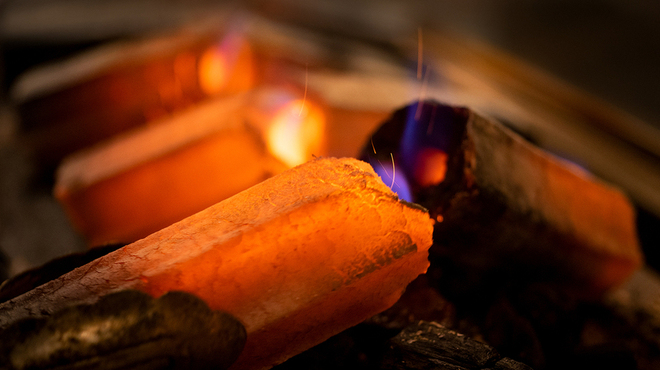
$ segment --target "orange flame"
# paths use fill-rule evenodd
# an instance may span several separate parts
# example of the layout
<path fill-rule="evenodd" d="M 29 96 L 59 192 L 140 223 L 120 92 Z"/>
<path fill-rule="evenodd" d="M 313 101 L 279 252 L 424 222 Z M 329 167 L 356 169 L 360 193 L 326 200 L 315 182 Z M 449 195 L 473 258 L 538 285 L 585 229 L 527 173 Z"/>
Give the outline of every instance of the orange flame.
<path fill-rule="evenodd" d="M 208 48 L 202 55 L 199 61 L 198 70 L 199 85 L 203 92 L 209 95 L 230 94 L 246 91 L 250 89 L 254 84 L 254 72 L 253 57 L 250 45 L 245 41 L 231 36 L 220 45 L 214 45 Z"/>
<path fill-rule="evenodd" d="M 200 60 L 199 65 L 199 81 L 201 89 L 208 95 L 214 95 L 222 91 L 227 82 L 228 67 L 224 57 L 220 50 L 214 47 L 212 47 L 205 51 Z"/>
<path fill-rule="evenodd" d="M 267 143 L 269 151 L 286 164 L 292 167 L 305 162 L 315 155 L 321 155 L 323 151 L 325 123 L 325 115 L 319 107 L 306 100 L 299 99 L 290 102 L 277 111 L 267 131 Z"/>

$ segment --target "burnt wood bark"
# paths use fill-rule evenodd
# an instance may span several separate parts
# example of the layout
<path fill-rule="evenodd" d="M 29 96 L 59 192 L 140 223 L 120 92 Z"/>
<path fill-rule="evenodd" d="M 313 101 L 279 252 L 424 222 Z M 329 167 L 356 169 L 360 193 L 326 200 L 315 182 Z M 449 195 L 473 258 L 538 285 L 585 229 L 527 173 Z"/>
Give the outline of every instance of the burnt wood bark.
<path fill-rule="evenodd" d="M 79 305 L 66 308 L 47 318 L 22 320 L 4 329 L 0 334 L 0 369 L 24 369 L 53 368 L 63 370 L 86 369 L 226 369 L 235 361 L 244 346 L 246 338 L 245 329 L 239 321 L 227 313 L 212 310 L 200 299 L 184 292 L 171 292 L 156 300 L 144 293 L 128 290 L 106 296 L 93 305 Z"/>
<path fill-rule="evenodd" d="M 390 370 L 403 369 L 412 370 L 435 369 L 468 370 L 485 369 L 532 370 L 529 366 L 511 359 L 502 357 L 494 348 L 446 328 L 434 322 L 420 321 L 409 326 L 390 341 L 391 350 L 387 352 L 383 361 L 382 369 Z"/>

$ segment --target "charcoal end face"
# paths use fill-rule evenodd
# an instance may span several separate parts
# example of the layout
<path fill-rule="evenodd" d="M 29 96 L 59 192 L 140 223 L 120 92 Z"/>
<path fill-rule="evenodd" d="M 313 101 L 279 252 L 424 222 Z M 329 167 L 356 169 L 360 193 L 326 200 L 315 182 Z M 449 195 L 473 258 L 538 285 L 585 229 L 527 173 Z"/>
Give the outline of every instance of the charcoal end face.
<path fill-rule="evenodd" d="M 448 206 L 449 199 L 447 195 L 459 191 L 457 187 L 464 187 L 464 159 L 462 147 L 466 133 L 466 128 L 471 112 L 466 108 L 449 106 L 433 100 L 427 100 L 413 103 L 398 110 L 372 134 L 361 150 L 360 159 L 370 163 L 377 170 L 381 167 L 388 169 L 392 164 L 396 170 L 396 177 L 402 178 L 410 188 L 411 198 L 405 201 L 419 204 L 429 210 L 432 219 L 442 214 L 442 210 Z M 444 159 L 446 169 L 440 177 L 424 176 L 424 163 L 436 164 Z M 387 177 L 392 175 L 388 170 L 382 178 L 387 183 Z M 438 153 L 446 154 L 445 158 L 439 157 Z"/>
<path fill-rule="evenodd" d="M 434 232 L 434 244 L 430 251 L 432 268 L 442 266 L 445 291 L 449 294 L 453 291 L 473 296 L 475 291 L 501 292 L 501 287 L 518 289 L 521 283 L 532 282 L 552 283 L 568 289 L 577 281 L 580 268 L 573 265 L 563 252 L 580 249 L 571 247 L 579 243 L 572 235 L 563 233 L 545 222 L 534 204 L 522 209 L 516 200 L 516 192 L 509 187 L 497 187 L 508 174 L 483 169 L 489 165 L 493 150 L 507 152 L 518 139 L 495 122 L 485 120 L 466 108 L 452 106 L 429 100 L 413 103 L 394 112 L 392 116 L 378 128 L 366 142 L 361 152 L 361 159 L 368 161 L 376 168 L 393 160 L 396 164 L 396 176 L 405 178 L 410 188 L 411 196 L 407 201 L 422 205 L 436 221 Z M 433 167 L 443 167 L 444 175 L 438 183 L 422 183 L 430 178 L 419 174 L 420 169 L 433 172 Z M 446 154 L 446 162 L 433 162 L 425 168 L 429 148 Z M 513 172 L 525 169 L 509 168 Z"/>

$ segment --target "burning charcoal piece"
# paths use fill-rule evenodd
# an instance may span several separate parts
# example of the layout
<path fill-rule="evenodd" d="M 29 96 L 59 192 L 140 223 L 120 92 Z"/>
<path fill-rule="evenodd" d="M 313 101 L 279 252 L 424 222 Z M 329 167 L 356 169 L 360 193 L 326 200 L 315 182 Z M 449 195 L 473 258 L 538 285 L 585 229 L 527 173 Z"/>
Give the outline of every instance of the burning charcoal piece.
<path fill-rule="evenodd" d="M 235 94 L 246 91 L 254 85 L 254 57 L 249 44 L 241 38 L 213 27 L 197 32 L 179 32 L 169 35 L 151 36 L 136 40 L 107 44 L 58 62 L 32 69 L 19 77 L 11 92 L 13 102 L 17 105 L 22 122 L 24 140 L 33 150 L 37 162 L 51 171 L 64 156 L 113 136 L 183 110 L 211 96 Z"/>
<path fill-rule="evenodd" d="M 246 124 L 245 112 L 249 110 L 249 98 L 242 96 L 206 102 L 173 117 L 136 130 L 87 150 L 78 152 L 64 161 L 58 170 L 54 193 L 76 227 L 91 245 L 120 242 L 125 243 L 133 242 L 235 194 L 288 168 L 267 152 L 265 144 L 257 132 Z"/>
<path fill-rule="evenodd" d="M 364 145 L 361 157 L 376 167 L 394 162 L 397 182 L 407 182 L 413 201 L 429 209 L 432 218 L 438 220 L 434 232 L 434 246 L 431 250 L 432 264 L 442 268 L 442 282 L 457 294 L 474 295 L 475 291 L 486 292 L 508 282 L 547 281 L 555 283 L 582 296 L 597 297 L 607 290 L 622 283 L 643 262 L 635 231 L 634 211 L 626 197 L 617 190 L 595 179 L 576 166 L 543 152 L 504 127 L 469 110 L 427 101 L 413 104 L 397 111 Z"/>
<path fill-rule="evenodd" d="M 382 368 L 386 370 L 405 369 L 411 370 L 420 369 L 454 369 L 458 370 L 479 369 L 520 370 L 532 370 L 528 365 L 500 356 L 496 350 L 489 346 L 448 329 L 434 322 L 421 321 L 416 324 L 412 324 L 391 340 L 391 350 L 386 353 Z"/>
<path fill-rule="evenodd" d="M 245 329 L 237 319 L 227 313 L 212 310 L 200 299 L 184 292 L 170 292 L 156 300 L 139 291 L 129 290 L 106 295 L 93 305 L 79 305 L 63 309 L 48 318 L 22 320 L 0 332 L 0 362 L 3 369 L 32 369 L 37 368 L 84 369 L 226 369 L 236 360 L 246 341 Z"/>
<path fill-rule="evenodd" d="M 108 292 L 131 288 L 157 296 L 172 290 L 186 291 L 202 298 L 211 308 L 224 310 L 237 317 L 245 326 L 248 336 L 246 347 L 232 369 L 255 369 L 274 365 L 386 309 L 396 302 L 407 284 L 428 268 L 428 249 L 432 243 L 433 223 L 426 210 L 416 205 L 400 201 L 366 163 L 353 159 L 326 158 L 314 160 L 284 172 L 207 209 L 94 261 L 35 289 L 0 305 L 0 327 L 24 317 L 43 315 L 75 302 L 92 302 Z"/>

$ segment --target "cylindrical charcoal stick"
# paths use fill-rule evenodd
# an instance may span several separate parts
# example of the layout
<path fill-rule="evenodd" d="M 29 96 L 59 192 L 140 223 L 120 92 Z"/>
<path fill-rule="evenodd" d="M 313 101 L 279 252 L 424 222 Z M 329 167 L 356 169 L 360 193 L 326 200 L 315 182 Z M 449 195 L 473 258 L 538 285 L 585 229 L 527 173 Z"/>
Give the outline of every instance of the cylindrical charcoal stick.
<path fill-rule="evenodd" d="M 269 153 L 257 132 L 246 123 L 245 113 L 253 103 L 248 95 L 239 95 L 234 97 L 211 100 L 168 118 L 131 131 L 68 157 L 58 169 L 54 192 L 73 224 L 92 247 L 116 242 L 127 243 L 133 242 L 221 201 L 288 168 Z"/>
<path fill-rule="evenodd" d="M 380 179 L 369 165 L 354 159 L 316 159 L 280 174 L 160 231 L 111 253 L 35 289 L 0 305 L 0 327 L 21 317 L 46 314 L 71 303 L 92 302 L 110 292 L 134 287 L 157 297 L 171 290 L 181 290 L 200 296 L 211 308 L 226 310 L 243 322 L 249 335 L 245 350 L 233 368 L 250 369 L 272 366 L 389 307 L 397 300 L 409 282 L 426 270 L 429 264 L 427 251 L 432 243 L 433 222 L 423 208 L 401 201 Z"/>
<path fill-rule="evenodd" d="M 395 112 L 363 146 L 362 157 L 373 163 L 396 160 L 398 184 L 408 184 L 413 201 L 429 209 L 430 215 L 437 220 L 431 257 L 445 265 L 442 283 L 450 282 L 448 270 L 455 271 L 457 291 L 462 294 L 474 295 L 466 286 L 487 290 L 499 289 L 506 279 L 515 283 L 543 282 L 561 286 L 581 296 L 595 298 L 625 281 L 644 262 L 636 235 L 634 207 L 624 194 L 575 165 L 539 149 L 494 120 L 483 117 L 470 109 L 450 106 L 433 101 L 415 102 Z"/>

